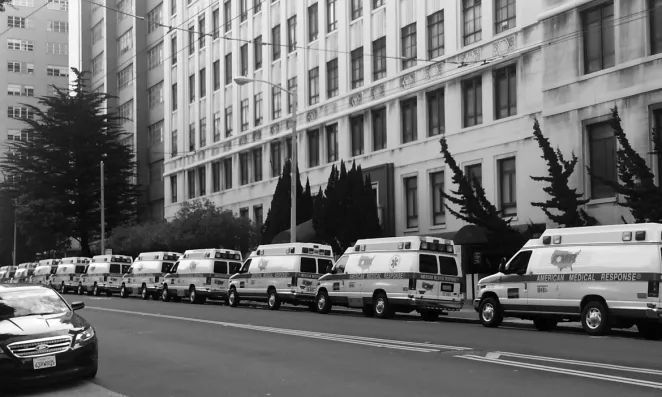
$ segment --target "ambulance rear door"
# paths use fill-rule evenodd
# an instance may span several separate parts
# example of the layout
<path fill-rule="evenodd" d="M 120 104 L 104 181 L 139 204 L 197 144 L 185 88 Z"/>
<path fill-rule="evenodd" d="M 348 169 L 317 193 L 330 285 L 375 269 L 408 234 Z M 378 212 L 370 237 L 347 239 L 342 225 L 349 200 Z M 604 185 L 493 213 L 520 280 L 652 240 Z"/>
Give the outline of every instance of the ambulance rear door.
<path fill-rule="evenodd" d="M 460 273 L 459 265 L 455 257 L 449 256 L 438 256 L 439 264 L 439 272 L 441 276 L 441 281 L 439 287 L 439 291 L 438 298 L 446 300 L 450 298 L 456 298 L 461 296 L 461 284 L 462 280 Z"/>

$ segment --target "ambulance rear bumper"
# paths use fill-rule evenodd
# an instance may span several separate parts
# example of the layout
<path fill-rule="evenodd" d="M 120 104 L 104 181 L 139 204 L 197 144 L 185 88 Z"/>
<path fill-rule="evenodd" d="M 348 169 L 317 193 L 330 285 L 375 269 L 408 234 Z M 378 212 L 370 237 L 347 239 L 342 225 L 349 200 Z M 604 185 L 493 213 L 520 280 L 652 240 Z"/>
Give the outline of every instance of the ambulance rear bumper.
<path fill-rule="evenodd" d="M 300 292 L 289 290 L 278 290 L 277 292 L 283 301 L 288 302 L 314 302 L 316 298 L 315 293 L 311 292 Z"/>
<path fill-rule="evenodd" d="M 437 310 L 453 311 L 457 311 L 461 310 L 464 304 L 464 300 L 452 301 L 445 301 L 430 299 L 409 297 L 402 299 L 397 299 L 394 303 L 408 306 L 412 306 L 418 309 Z"/>
<path fill-rule="evenodd" d="M 652 319 L 656 319 L 662 321 L 662 307 L 657 307 L 657 305 L 653 303 L 649 303 L 647 306 L 646 313 L 646 317 Z"/>

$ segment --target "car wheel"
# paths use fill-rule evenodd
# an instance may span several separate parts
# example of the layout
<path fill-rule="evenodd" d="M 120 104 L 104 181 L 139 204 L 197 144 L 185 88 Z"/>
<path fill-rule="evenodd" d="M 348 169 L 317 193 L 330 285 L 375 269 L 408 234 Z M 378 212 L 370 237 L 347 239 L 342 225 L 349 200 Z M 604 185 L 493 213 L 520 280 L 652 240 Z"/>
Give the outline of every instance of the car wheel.
<path fill-rule="evenodd" d="M 327 292 L 326 291 L 322 291 L 317 295 L 316 300 L 316 302 L 317 312 L 321 314 L 327 314 L 330 312 L 331 308 L 332 305 Z"/>
<path fill-rule="evenodd" d="M 146 286 L 143 285 L 141 291 L 141 299 L 144 300 L 148 300 L 149 298 L 149 294 L 147 289 Z"/>
<path fill-rule="evenodd" d="M 168 302 L 170 301 L 170 297 L 168 291 L 167 285 L 164 285 L 163 288 L 161 295 L 161 300 L 164 302 Z"/>
<path fill-rule="evenodd" d="M 99 295 L 100 297 L 100 291 L 97 284 L 95 284 L 93 288 L 93 295 L 98 297 Z"/>
<path fill-rule="evenodd" d="M 120 291 L 120 297 L 123 298 L 127 298 L 128 296 L 125 285 L 123 284 Z"/>
<path fill-rule="evenodd" d="M 240 299 L 235 288 L 231 288 L 231 289 L 228 296 L 228 303 L 230 307 L 237 307 L 239 304 Z"/>
<path fill-rule="evenodd" d="M 586 333 L 592 336 L 601 336 L 609 333 L 610 327 L 607 309 L 603 303 L 599 301 L 589 301 L 584 307 L 582 311 L 581 324 Z"/>
<path fill-rule="evenodd" d="M 380 292 L 373 298 L 373 310 L 376 317 L 381 319 L 385 319 L 393 317 L 393 313 L 392 308 L 388 299 L 384 292 Z"/>
<path fill-rule="evenodd" d="M 84 292 L 81 284 L 79 284 L 77 288 L 77 294 L 79 295 L 83 295 Z"/>
<path fill-rule="evenodd" d="M 278 295 L 275 289 L 271 289 L 268 293 L 268 306 L 269 310 L 279 310 L 281 303 L 280 297 Z"/>
<path fill-rule="evenodd" d="M 479 307 L 479 317 L 480 321 L 483 326 L 491 328 L 495 328 L 499 326 L 503 321 L 503 317 L 500 304 L 496 298 L 492 297 L 488 297 L 482 301 Z"/>
<path fill-rule="evenodd" d="M 189 300 L 190 304 L 199 304 L 200 302 L 199 298 L 197 295 L 197 294 L 196 290 L 194 286 L 191 286 L 189 292 Z"/>

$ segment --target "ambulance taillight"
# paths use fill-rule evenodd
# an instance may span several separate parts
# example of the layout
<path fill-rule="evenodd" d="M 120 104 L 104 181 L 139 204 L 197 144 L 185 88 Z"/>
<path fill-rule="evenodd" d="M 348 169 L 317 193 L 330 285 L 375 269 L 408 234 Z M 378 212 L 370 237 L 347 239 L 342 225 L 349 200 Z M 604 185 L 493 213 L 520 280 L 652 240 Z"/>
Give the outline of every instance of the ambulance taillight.
<path fill-rule="evenodd" d="M 416 279 L 414 278 L 410 278 L 409 281 L 409 287 L 408 285 L 409 290 L 415 290 L 416 288 Z"/>

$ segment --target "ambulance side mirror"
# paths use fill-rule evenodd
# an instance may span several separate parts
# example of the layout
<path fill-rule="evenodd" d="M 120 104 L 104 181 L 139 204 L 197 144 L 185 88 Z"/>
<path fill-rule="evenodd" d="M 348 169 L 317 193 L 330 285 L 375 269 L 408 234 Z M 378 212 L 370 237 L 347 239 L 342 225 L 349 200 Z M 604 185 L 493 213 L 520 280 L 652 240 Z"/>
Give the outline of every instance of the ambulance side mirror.
<path fill-rule="evenodd" d="M 326 273 L 334 274 L 335 272 L 333 268 L 333 265 L 328 265 L 326 268 Z"/>
<path fill-rule="evenodd" d="M 503 261 L 499 266 L 498 270 L 500 273 L 504 273 L 504 274 L 506 273 L 506 269 L 505 264 Z"/>

